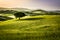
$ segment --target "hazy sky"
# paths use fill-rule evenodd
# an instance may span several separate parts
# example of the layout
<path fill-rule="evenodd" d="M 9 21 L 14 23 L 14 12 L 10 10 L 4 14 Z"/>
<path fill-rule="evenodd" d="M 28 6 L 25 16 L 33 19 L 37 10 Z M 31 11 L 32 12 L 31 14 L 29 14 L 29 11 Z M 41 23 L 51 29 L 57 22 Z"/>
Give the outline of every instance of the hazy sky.
<path fill-rule="evenodd" d="M 0 7 L 6 7 L 11 8 L 9 7 L 13 8 L 11 7 L 15 8 L 13 7 L 18 8 L 16 7 L 21 8 L 25 8 L 34 9 L 38 9 L 51 10 L 60 10 L 60 0 L 0 0 Z"/>

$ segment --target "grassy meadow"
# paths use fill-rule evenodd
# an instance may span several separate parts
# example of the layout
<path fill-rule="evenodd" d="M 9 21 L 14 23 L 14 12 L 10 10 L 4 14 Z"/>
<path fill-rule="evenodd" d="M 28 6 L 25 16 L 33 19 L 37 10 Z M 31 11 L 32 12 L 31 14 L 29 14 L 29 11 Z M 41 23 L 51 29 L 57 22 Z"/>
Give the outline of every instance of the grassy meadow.
<path fill-rule="evenodd" d="M 14 18 L 14 19 L 4 21 L 0 21 L 0 40 L 60 40 L 60 15 L 40 15 L 38 16 L 27 16 L 23 17 L 19 20 Z"/>

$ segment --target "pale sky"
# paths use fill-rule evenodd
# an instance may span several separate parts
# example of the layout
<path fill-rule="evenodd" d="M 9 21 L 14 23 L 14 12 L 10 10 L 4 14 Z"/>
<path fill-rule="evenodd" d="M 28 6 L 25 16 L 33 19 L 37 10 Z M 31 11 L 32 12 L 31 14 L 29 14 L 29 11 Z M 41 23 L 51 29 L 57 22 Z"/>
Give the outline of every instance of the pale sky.
<path fill-rule="evenodd" d="M 26 8 L 33 9 L 37 9 L 50 10 L 60 10 L 60 0 L 0 0 L 0 7 L 13 8 Z"/>

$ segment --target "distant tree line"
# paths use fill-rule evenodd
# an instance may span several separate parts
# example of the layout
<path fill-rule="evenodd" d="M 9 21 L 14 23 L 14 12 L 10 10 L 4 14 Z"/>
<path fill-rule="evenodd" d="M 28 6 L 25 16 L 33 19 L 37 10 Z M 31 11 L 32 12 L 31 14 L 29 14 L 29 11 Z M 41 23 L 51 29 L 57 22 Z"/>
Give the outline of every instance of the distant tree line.
<path fill-rule="evenodd" d="M 33 15 L 31 16 L 38 15 L 60 15 L 60 11 L 55 12 L 57 11 L 53 12 L 54 11 L 47 11 L 39 9 L 35 10 L 33 10 L 29 12 L 29 11 L 24 12 L 25 11 L 21 11 L 23 12 L 27 14 L 28 15 Z M 15 10 L 0 10 L 0 15 L 2 13 L 9 14 L 13 14 L 19 12 Z"/>
<path fill-rule="evenodd" d="M 18 11 L 12 10 L 0 10 L 0 14 L 4 13 L 3 14 L 5 13 L 6 14 L 12 14 Z"/>
<path fill-rule="evenodd" d="M 47 12 L 46 15 L 60 15 L 60 12 Z"/>

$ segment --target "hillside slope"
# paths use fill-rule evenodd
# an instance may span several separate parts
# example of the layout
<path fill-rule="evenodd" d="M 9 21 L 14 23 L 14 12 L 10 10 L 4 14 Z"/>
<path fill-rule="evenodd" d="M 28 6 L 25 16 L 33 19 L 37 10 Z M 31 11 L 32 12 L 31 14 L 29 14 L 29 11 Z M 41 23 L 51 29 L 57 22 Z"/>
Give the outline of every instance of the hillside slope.
<path fill-rule="evenodd" d="M 60 32 L 60 15 L 44 15 L 40 16 L 29 16 L 21 18 L 21 20 L 15 19 L 2 22 L 0 20 L 0 36 L 1 34 L 0 39 L 2 40 L 12 40 L 10 39 L 15 40 L 59 40 L 60 38 L 60 34 L 59 36 Z M 5 39 L 3 39 L 3 38 L 4 38 Z M 7 38 L 8 38 L 9 39 L 7 39 Z"/>

